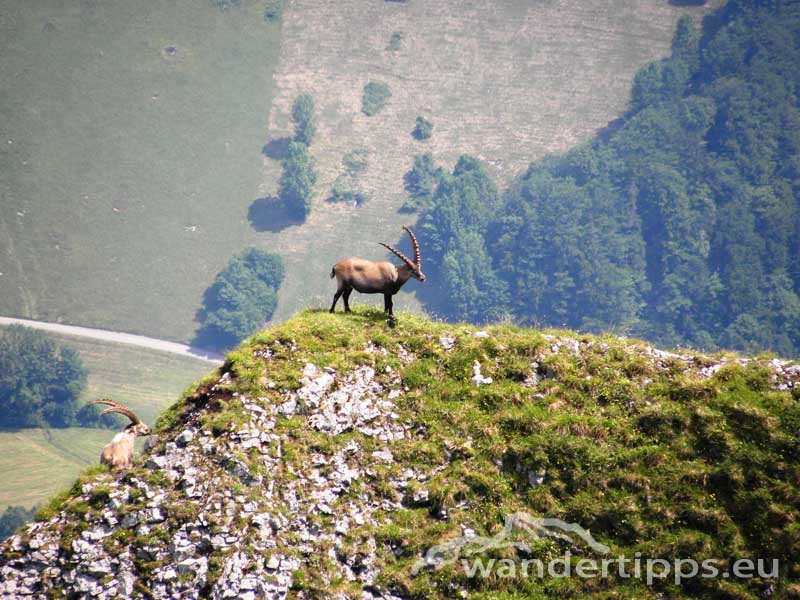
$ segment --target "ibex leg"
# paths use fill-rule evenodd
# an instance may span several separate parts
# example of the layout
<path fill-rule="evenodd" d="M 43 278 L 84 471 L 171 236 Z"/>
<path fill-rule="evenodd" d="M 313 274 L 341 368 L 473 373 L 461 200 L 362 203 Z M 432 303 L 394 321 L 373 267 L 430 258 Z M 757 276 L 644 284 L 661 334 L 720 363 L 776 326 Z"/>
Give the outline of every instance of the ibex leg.
<path fill-rule="evenodd" d="M 329 311 L 330 313 L 334 313 L 335 307 L 339 299 L 343 292 L 342 288 L 335 293 L 334 297 L 333 302 Z"/>
<path fill-rule="evenodd" d="M 344 304 L 345 308 L 345 312 L 349 313 L 350 312 L 351 312 L 349 304 L 349 299 L 351 292 L 352 294 L 353 289 L 348 287 L 344 290 L 343 297 Z"/>

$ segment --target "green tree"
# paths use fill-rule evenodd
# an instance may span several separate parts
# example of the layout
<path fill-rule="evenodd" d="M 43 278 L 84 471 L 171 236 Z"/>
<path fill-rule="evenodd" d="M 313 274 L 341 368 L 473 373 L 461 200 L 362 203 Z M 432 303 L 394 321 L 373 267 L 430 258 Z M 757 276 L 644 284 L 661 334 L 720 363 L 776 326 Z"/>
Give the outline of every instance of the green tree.
<path fill-rule="evenodd" d="M 204 307 L 200 312 L 200 319 L 203 324 L 198 338 L 217 347 L 230 347 L 256 332 L 272 315 L 277 304 L 277 292 L 284 278 L 285 270 L 280 256 L 257 248 L 251 248 L 231 259 L 224 270 L 220 272 L 206 294 Z"/>
<path fill-rule="evenodd" d="M 0 330 L 0 426 L 12 428 L 25 427 L 63 427 L 97 424 L 97 413 L 82 406 L 79 402 L 79 397 L 85 386 L 87 374 L 76 351 L 65 345 L 59 345 L 42 332 L 22 326 L 11 326 Z"/>
<path fill-rule="evenodd" d="M 26 509 L 21 506 L 8 506 L 0 518 L 0 542 L 11 536 L 14 532 L 27 523 L 33 520 L 37 510 L 37 508 Z"/>
<path fill-rule="evenodd" d="M 313 159 L 309 156 L 306 144 L 298 142 L 291 142 L 288 148 L 287 157 L 284 161 L 283 169 L 279 184 L 279 196 L 290 215 L 294 218 L 304 220 L 310 211 L 312 194 L 317 178 Z"/>
<path fill-rule="evenodd" d="M 405 174 L 404 179 L 405 190 L 409 192 L 410 197 L 403 207 L 403 212 L 412 212 L 425 209 L 432 198 L 437 187 L 445 173 L 442 168 L 436 166 L 431 152 L 415 155 L 413 168 Z"/>
<path fill-rule="evenodd" d="M 292 118 L 295 124 L 295 128 L 294 141 L 310 145 L 316 132 L 315 105 L 313 98 L 310 94 L 305 93 L 297 97 L 294 102 L 292 108 Z"/>
<path fill-rule="evenodd" d="M 733 2 L 706 19 L 701 37 L 688 16 L 678 20 L 670 58 L 647 65 L 637 74 L 632 89 L 631 107 L 613 133 L 532 165 L 499 199 L 474 159 L 462 159 L 453 174 L 431 175 L 433 158 L 419 159 L 406 178 L 411 207 L 421 212 L 417 228 L 427 255 L 438 271 L 421 294 L 431 310 L 448 317 L 481 320 L 508 310 L 518 322 L 599 330 L 627 331 L 665 345 L 692 344 L 711 350 L 723 345 L 750 351 L 769 349 L 787 355 L 800 355 L 800 203 L 797 192 L 800 179 L 800 68 L 800 5 L 786 2 Z M 484 289 L 500 289 L 500 294 L 483 294 Z"/>

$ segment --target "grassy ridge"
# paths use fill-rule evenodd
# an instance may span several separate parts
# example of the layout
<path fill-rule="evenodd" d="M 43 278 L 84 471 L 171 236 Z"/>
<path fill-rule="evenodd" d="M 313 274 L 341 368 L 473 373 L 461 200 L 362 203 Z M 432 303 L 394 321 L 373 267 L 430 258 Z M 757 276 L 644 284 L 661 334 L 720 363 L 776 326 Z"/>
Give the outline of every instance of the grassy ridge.
<path fill-rule="evenodd" d="M 246 2 L 223 13 L 211 1 L 161 0 L 144 5 L 121 0 L 99 3 L 90 0 L 29 2 L 12 0 L 4 2 L 0 24 L 0 78 L 9 82 L 0 98 L 0 287 L 0 314 L 142 333 L 173 340 L 191 340 L 196 309 L 201 305 L 203 292 L 229 257 L 254 239 L 246 218 L 247 206 L 255 199 L 278 44 L 279 25 L 265 22 L 263 1 Z"/>
<path fill-rule="evenodd" d="M 796 597 L 800 572 L 794 558 L 800 550 L 798 404 L 799 391 L 777 391 L 768 358 L 742 360 L 733 355 L 665 354 L 632 340 L 559 331 L 536 331 L 507 326 L 490 327 L 479 337 L 475 327 L 432 323 L 423 318 L 401 315 L 396 330 L 388 330 L 380 313 L 361 309 L 351 316 L 306 312 L 275 329 L 258 335 L 228 358 L 234 381 L 229 388 L 252 397 L 275 393 L 263 388 L 264 373 L 279 385 L 293 387 L 306 360 L 344 373 L 362 364 L 374 367 L 378 381 L 387 382 L 399 372 L 405 391 L 397 400 L 400 419 L 410 436 L 389 445 L 395 461 L 388 465 L 370 461 L 372 476 L 339 497 L 333 514 L 365 499 L 399 501 L 404 508 L 386 511 L 377 527 L 353 527 L 343 538 L 343 551 L 362 552 L 368 535 L 377 538 L 378 582 L 410 598 L 452 598 L 454 586 L 465 589 L 469 598 L 657 597 L 752 598 L 772 583 L 783 597 Z M 462 535 L 465 527 L 489 538 L 500 531 L 505 516 L 516 511 L 578 523 L 611 549 L 611 556 L 714 559 L 723 571 L 737 558 L 779 559 L 781 580 L 724 578 L 694 579 L 680 587 L 667 578 L 648 588 L 641 580 L 627 580 L 613 575 L 607 579 L 469 578 L 459 563 L 411 577 L 411 568 L 430 546 Z M 352 431 L 336 436 L 320 435 L 300 415 L 279 422 L 275 432 L 284 436 L 283 452 L 291 473 L 301 473 L 318 452 L 327 457 L 353 440 L 371 450 L 375 440 Z M 320 560 L 294 577 L 308 593 L 329 592 L 336 577 L 335 561 Z M 549 559 L 571 548 L 576 560 L 593 554 L 587 547 L 541 538 L 523 556 Z M 408 469 L 423 473 L 402 495 L 389 482 L 403 480 Z M 492 384 L 477 386 L 470 381 L 475 360 Z M 485 558 L 520 560 L 513 548 L 490 551 Z M 224 430 L 225 413 L 207 415 Z M 235 430 L 238 417 L 230 407 L 230 429 Z M 425 490 L 424 501 L 410 498 L 418 490 Z M 260 358 L 267 347 L 274 354 L 267 360 Z"/>
<path fill-rule="evenodd" d="M 210 364 L 204 361 L 106 342 L 63 336 L 52 336 L 77 350 L 89 374 L 86 390 L 81 398 L 87 402 L 95 398 L 109 397 L 128 405 L 146 422 L 153 423 L 157 415 L 177 397 L 184 388 L 197 378 L 211 370 Z M 0 513 L 9 505 L 22 505 L 28 507 L 46 500 L 56 491 L 68 485 L 83 468 L 97 461 L 101 448 L 114 436 L 114 431 L 105 429 L 68 428 L 64 429 L 35 429 L 15 431 L 0 431 Z"/>

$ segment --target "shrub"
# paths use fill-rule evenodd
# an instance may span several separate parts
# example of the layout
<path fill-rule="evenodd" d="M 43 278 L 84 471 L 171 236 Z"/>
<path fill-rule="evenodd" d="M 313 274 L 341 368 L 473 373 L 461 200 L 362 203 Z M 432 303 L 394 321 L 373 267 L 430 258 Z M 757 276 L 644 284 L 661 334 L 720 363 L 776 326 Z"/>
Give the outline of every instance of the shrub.
<path fill-rule="evenodd" d="M 402 40 L 402 32 L 396 31 L 392 33 L 387 49 L 394 52 L 399 50 L 401 46 Z"/>
<path fill-rule="evenodd" d="M 342 164 L 345 171 L 338 176 L 332 187 L 330 200 L 336 202 L 346 202 L 355 204 L 357 206 L 362 204 L 367 201 L 368 196 L 360 187 L 358 180 L 359 176 L 365 171 L 368 165 L 368 153 L 366 149 L 360 148 L 354 150 L 343 157 Z"/>
<path fill-rule="evenodd" d="M 433 124 L 422 116 L 417 116 L 415 128 L 412 133 L 413 137 L 420 141 L 427 140 L 432 136 Z"/>
<path fill-rule="evenodd" d="M 391 96 L 391 92 L 389 86 L 382 82 L 377 82 L 371 81 L 365 85 L 362 100 L 362 112 L 368 116 L 373 116 L 382 110 L 386 102 Z"/>
<path fill-rule="evenodd" d="M 284 7 L 284 0 L 267 0 L 266 6 L 264 12 L 264 20 L 267 22 L 276 22 L 280 20 L 282 16 Z"/>

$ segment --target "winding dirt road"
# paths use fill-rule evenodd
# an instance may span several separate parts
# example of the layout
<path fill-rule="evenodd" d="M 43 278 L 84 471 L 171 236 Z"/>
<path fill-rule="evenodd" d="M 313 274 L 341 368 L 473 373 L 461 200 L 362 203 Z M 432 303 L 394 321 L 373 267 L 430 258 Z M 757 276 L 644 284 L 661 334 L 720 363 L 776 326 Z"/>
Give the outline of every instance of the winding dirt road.
<path fill-rule="evenodd" d="M 195 358 L 222 365 L 225 356 L 214 351 L 187 345 L 132 334 L 75 326 L 5 317 L 0 317 L 0 326 L 17 324 L 54 333 L 95 339 L 131 345 Z"/>

